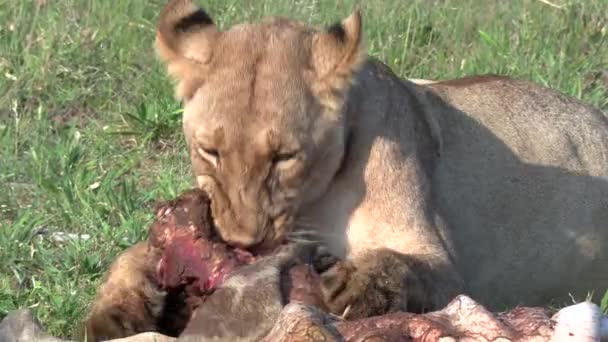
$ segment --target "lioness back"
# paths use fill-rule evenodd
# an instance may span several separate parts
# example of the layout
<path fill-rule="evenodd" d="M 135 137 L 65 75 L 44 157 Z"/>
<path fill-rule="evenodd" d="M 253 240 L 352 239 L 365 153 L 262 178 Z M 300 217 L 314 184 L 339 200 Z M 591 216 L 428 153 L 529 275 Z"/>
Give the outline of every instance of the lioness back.
<path fill-rule="evenodd" d="M 549 300 L 569 300 L 566 296 L 569 291 L 578 299 L 583 299 L 589 290 L 601 294 L 608 288 L 608 256 L 605 247 L 608 240 L 608 117 L 600 111 L 571 98 L 529 82 L 500 77 L 486 76 L 429 84 L 430 89 L 447 103 L 444 110 L 436 112 L 435 117 L 440 128 L 443 148 L 434 180 L 439 204 L 453 230 L 453 237 L 459 256 L 459 265 L 470 291 L 497 305 L 518 303 L 541 304 Z"/>

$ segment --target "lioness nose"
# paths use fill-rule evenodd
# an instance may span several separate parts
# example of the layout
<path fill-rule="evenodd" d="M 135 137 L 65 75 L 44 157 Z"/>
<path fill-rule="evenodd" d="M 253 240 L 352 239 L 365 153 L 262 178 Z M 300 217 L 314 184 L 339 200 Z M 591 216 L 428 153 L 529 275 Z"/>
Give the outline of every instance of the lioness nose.
<path fill-rule="evenodd" d="M 236 227 L 225 238 L 229 244 L 243 248 L 251 247 L 261 242 L 264 236 L 265 221 L 263 210 L 258 204 L 254 196 L 247 196 L 240 191 L 231 196 L 231 208 L 232 214 L 235 219 Z"/>
<path fill-rule="evenodd" d="M 237 220 L 237 227 L 234 227 L 235 229 L 222 236 L 226 243 L 232 246 L 240 248 L 246 249 L 254 247 L 258 245 L 263 241 L 264 235 L 264 228 L 255 224 L 255 221 L 247 221 Z"/>

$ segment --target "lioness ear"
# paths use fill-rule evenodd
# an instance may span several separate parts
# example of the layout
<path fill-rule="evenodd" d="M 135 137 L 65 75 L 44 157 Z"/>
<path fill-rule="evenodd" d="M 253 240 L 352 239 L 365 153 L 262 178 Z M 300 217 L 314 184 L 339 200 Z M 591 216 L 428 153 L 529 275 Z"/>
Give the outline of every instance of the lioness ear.
<path fill-rule="evenodd" d="M 360 10 L 356 9 L 352 14 L 341 23 L 334 24 L 329 29 L 324 32 L 317 33 L 313 39 L 312 52 L 313 65 L 316 71 L 317 81 L 334 90 L 341 90 L 349 85 L 353 75 L 360 65 L 364 56 L 361 47 L 362 26 Z"/>
<path fill-rule="evenodd" d="M 175 95 L 181 100 L 190 98 L 202 82 L 201 77 L 204 73 L 205 66 L 211 58 L 214 45 L 219 33 L 213 21 L 206 12 L 193 4 L 192 0 L 170 0 L 162 10 L 158 23 L 156 39 L 156 49 L 161 60 L 167 64 L 169 74 L 180 81 Z"/>

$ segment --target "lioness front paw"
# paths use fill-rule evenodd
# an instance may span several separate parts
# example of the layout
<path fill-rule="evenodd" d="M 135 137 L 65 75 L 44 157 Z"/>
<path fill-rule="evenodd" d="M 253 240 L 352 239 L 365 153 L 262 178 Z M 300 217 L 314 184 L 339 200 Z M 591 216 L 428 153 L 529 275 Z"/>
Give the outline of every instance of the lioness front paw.
<path fill-rule="evenodd" d="M 407 309 L 406 292 L 406 279 L 412 278 L 408 265 L 395 252 L 379 250 L 355 261 L 339 261 L 333 266 L 321 274 L 321 290 L 325 301 L 331 312 L 346 319 L 356 319 L 385 314 L 389 312 Z"/>

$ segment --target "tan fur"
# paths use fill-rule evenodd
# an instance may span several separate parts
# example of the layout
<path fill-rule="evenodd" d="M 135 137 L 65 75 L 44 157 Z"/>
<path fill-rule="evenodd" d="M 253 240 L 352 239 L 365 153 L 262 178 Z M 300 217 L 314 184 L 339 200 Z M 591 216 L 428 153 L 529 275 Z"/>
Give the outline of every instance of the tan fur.
<path fill-rule="evenodd" d="M 97 290 L 96 297 L 91 306 L 85 327 L 88 341 L 98 341 L 129 336 L 141 332 L 154 331 L 157 323 L 154 313 L 160 315 L 164 300 L 164 293 L 155 287 L 150 278 L 154 273 L 157 258 L 154 254 L 154 250 L 150 250 L 147 243 L 143 242 L 135 245 L 123 253 L 114 261 L 105 275 L 102 283 Z M 150 306 L 157 308 L 150 312 L 146 307 L 146 302 L 150 302 Z"/>
<path fill-rule="evenodd" d="M 110 339 L 121 338 L 145 332 L 159 332 L 166 335 L 176 336 L 185 326 L 187 322 L 186 317 L 181 311 L 181 304 L 178 299 L 166 294 L 156 283 L 156 267 L 160 258 L 160 251 L 152 247 L 146 241 L 138 243 L 121 253 L 114 261 L 104 276 L 101 284 L 97 290 L 96 296 L 89 309 L 89 313 L 77 339 L 84 341 L 86 336 L 86 340 L 90 342 L 104 341 Z"/>
<path fill-rule="evenodd" d="M 591 289 L 599 293 L 607 289 L 608 244 L 608 120 L 602 112 L 529 82 L 493 77 L 415 84 L 396 77 L 385 64 L 361 56 L 361 19 L 357 12 L 340 26 L 325 32 L 281 17 L 242 25 L 221 32 L 212 24 L 201 22 L 185 35 L 173 30 L 171 22 L 160 18 L 157 49 L 181 84 L 185 108 L 183 125 L 198 185 L 212 194 L 214 214 L 222 237 L 235 245 L 268 247 L 274 245 L 293 229 L 319 229 L 336 251 L 351 258 L 355 274 L 343 277 L 347 284 L 331 295 L 334 312 L 344 309 L 350 299 L 368 295 L 369 283 L 404 284 L 399 308 L 435 308 L 444 305 L 458 293 L 466 292 L 492 308 L 522 303 L 532 305 L 567 299 L 569 292 L 581 298 Z M 386 258 L 388 265 L 401 258 L 403 263 L 392 274 L 382 267 L 369 267 Z M 169 5 L 191 9 L 191 1 L 171 1 Z M 390 300 L 378 301 L 378 312 Z"/>

